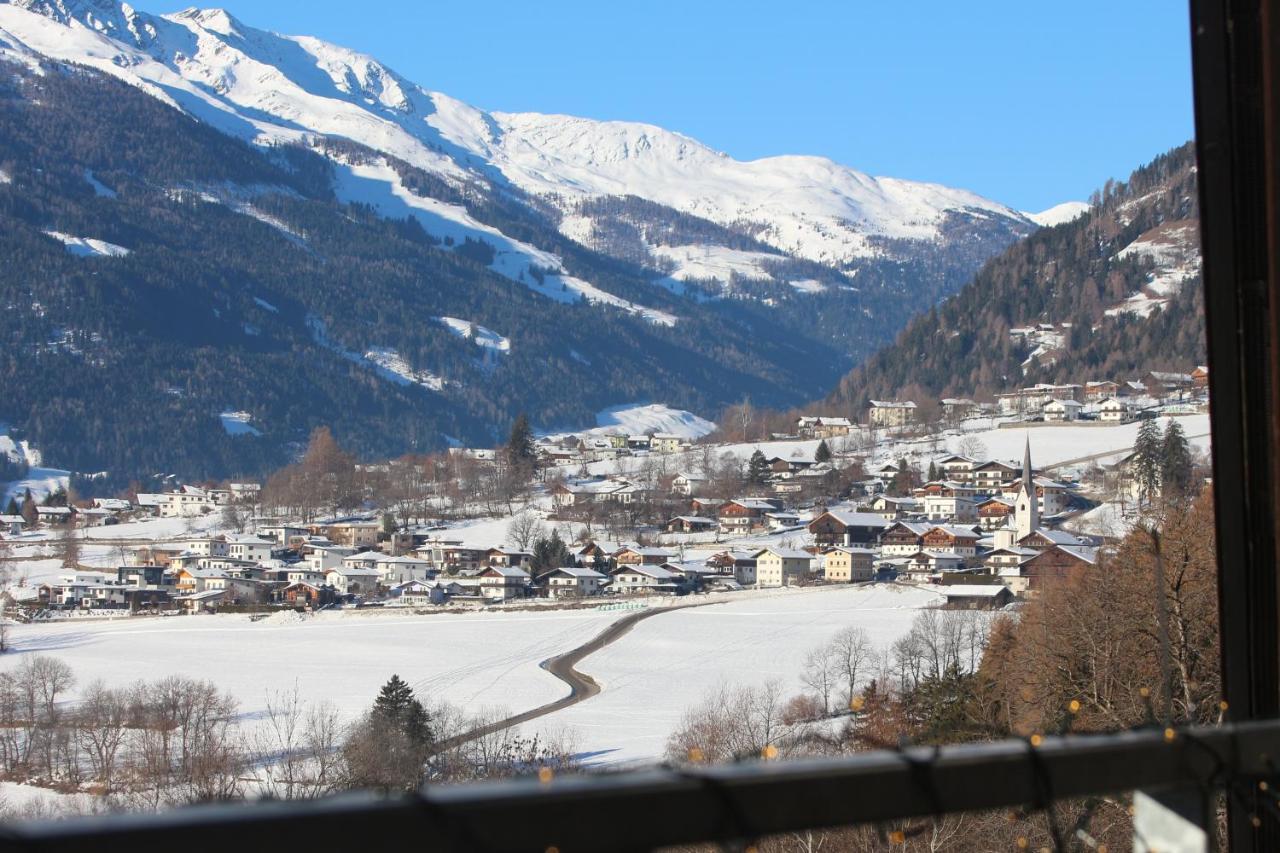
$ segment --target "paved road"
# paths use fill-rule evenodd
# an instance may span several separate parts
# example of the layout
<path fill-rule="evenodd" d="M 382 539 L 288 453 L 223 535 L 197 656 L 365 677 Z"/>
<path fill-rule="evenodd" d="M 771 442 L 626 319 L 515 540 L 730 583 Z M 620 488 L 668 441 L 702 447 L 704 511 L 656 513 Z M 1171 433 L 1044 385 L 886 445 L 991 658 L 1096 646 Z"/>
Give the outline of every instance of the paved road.
<path fill-rule="evenodd" d="M 615 621 L 586 643 L 569 651 L 541 662 L 540 666 L 569 686 L 571 693 L 557 700 L 491 723 L 440 742 L 438 749 L 443 751 L 498 731 L 533 720 L 579 703 L 601 692 L 601 686 L 590 676 L 577 670 L 575 666 L 588 656 L 611 644 L 627 634 L 640 621 L 664 613 L 712 604 L 720 602 L 701 602 L 696 604 L 650 609 L 629 614 Z"/>

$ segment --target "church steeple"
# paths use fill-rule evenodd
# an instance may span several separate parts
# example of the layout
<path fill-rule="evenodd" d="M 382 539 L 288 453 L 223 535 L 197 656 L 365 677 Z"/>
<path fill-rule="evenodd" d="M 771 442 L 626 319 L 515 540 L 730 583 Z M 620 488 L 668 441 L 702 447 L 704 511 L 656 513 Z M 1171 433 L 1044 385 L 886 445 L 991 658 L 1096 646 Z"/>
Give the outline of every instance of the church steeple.
<path fill-rule="evenodd" d="M 1015 517 L 1016 539 L 1020 540 L 1040 527 L 1039 507 L 1032 470 L 1029 435 L 1026 440 L 1021 482 L 1015 501 Z"/>

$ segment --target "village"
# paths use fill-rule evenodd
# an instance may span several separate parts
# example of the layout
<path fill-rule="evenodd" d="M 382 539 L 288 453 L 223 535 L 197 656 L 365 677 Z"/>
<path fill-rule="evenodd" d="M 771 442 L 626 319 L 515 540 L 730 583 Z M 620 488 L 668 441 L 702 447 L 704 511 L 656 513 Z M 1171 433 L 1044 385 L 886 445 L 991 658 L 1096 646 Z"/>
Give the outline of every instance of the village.
<path fill-rule="evenodd" d="M 754 443 L 727 446 L 672 432 L 593 431 L 535 439 L 536 473 L 519 509 L 467 524 L 413 517 L 401 508 L 373 504 L 346 514 L 304 518 L 269 512 L 260 482 L 234 482 L 68 504 L 48 501 L 0 517 L 0 556 L 6 556 L 10 615 L 24 622 L 74 616 L 385 608 L 398 609 L 581 606 L 583 602 L 877 582 L 925 586 L 942 594 L 947 607 L 997 609 L 1036 592 L 1045 579 L 1089 571 L 1106 552 L 1107 531 L 1086 531 L 1074 522 L 1109 500 L 1136 508 L 1143 500 L 1128 446 L 1115 447 L 1106 470 L 1093 464 L 1036 468 L 1032 455 L 1052 442 L 1036 428 L 1116 430 L 1141 419 L 1191 417 L 1204 409 L 1207 371 L 1150 375 L 1145 382 L 1040 386 L 998 396 L 993 406 L 952 399 L 938 401 L 942 423 L 921 424 L 914 401 L 872 401 L 863 425 L 843 417 L 800 415 L 791 433 Z M 60 542 L 75 548 L 59 569 L 34 578 L 24 573 L 22 554 Z M 1022 460 L 995 458 L 969 429 L 982 428 L 1023 437 Z M 449 455 L 458 465 L 500 468 L 505 450 L 455 448 Z M 91 558 L 86 554 L 99 536 L 128 529 L 140 531 Z M 172 535 L 147 534 L 167 522 Z"/>

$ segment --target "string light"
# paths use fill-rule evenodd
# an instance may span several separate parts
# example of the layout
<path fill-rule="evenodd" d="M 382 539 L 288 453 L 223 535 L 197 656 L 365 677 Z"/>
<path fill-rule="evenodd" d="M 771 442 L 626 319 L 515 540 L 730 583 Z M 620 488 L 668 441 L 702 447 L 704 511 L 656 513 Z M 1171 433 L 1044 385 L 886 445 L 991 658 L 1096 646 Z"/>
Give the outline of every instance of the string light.
<path fill-rule="evenodd" d="M 1172 743 L 1176 739 L 1177 733 L 1173 728 L 1169 727 L 1164 730 L 1164 740 L 1168 743 Z"/>
<path fill-rule="evenodd" d="M 901 830 L 895 830 L 890 832 L 888 836 L 890 843 L 895 844 L 905 844 L 905 833 Z"/>
<path fill-rule="evenodd" d="M 1073 699 L 1068 705 L 1068 709 L 1070 713 L 1074 715 L 1079 713 L 1081 709 L 1081 704 L 1079 700 Z"/>
<path fill-rule="evenodd" d="M 1150 689 L 1144 686 L 1139 689 L 1139 695 L 1145 699 L 1150 697 Z"/>
<path fill-rule="evenodd" d="M 1219 707 L 1220 711 L 1225 712 L 1228 710 L 1229 706 L 1228 702 L 1225 700 L 1219 701 Z"/>
<path fill-rule="evenodd" d="M 855 713 L 863 710 L 865 703 L 864 697 L 854 697 L 850 702 L 850 709 Z"/>
<path fill-rule="evenodd" d="M 560 853 L 559 848 L 555 846 L 550 846 L 546 848 L 545 853 Z"/>
<path fill-rule="evenodd" d="M 703 751 L 697 747 L 691 747 L 688 751 L 687 756 L 689 761 L 693 763 L 701 763 L 705 757 Z"/>
<path fill-rule="evenodd" d="M 1029 840 L 1024 836 L 1019 836 L 1016 840 L 1016 846 L 1020 849 L 1027 849 L 1029 846 Z"/>
<path fill-rule="evenodd" d="M 1260 790 L 1265 792 L 1269 790 L 1269 786 L 1267 781 L 1264 780 L 1259 782 L 1258 786 Z"/>
<path fill-rule="evenodd" d="M 1038 733 L 1036 734 L 1032 734 L 1029 739 L 1029 743 L 1033 748 L 1037 748 L 1041 746 L 1043 742 L 1043 737 Z"/>
<path fill-rule="evenodd" d="M 1261 819 L 1256 815 L 1251 815 L 1250 818 L 1251 825 L 1256 829 L 1261 827 L 1262 823 Z"/>
<path fill-rule="evenodd" d="M 771 760 L 777 756 L 778 752 L 777 748 L 773 745 L 769 743 L 762 751 L 762 757 L 766 760 Z"/>
<path fill-rule="evenodd" d="M 538 772 L 538 780 L 544 784 L 550 783 L 554 777 L 554 771 L 549 767 L 541 767 Z"/>

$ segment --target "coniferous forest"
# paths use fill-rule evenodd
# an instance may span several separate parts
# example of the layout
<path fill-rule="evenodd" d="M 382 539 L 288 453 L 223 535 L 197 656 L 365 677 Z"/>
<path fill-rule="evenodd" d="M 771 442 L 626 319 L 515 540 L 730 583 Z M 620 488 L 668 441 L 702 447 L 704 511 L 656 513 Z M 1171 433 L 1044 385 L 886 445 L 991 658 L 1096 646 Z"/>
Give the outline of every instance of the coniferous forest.
<path fill-rule="evenodd" d="M 1053 383 L 1135 379 L 1152 370 L 1188 372 L 1205 359 L 1204 306 L 1197 266 L 1174 295 L 1147 316 L 1113 310 L 1146 287 L 1158 265 L 1151 257 L 1123 250 L 1141 236 L 1189 226 L 1179 232 L 1192 238 L 1190 254 L 1195 257 L 1194 236 L 1198 229 L 1194 146 L 1188 142 L 1135 171 L 1127 182 L 1109 182 L 1090 199 L 1094 208 L 1076 220 L 1037 232 L 988 262 L 959 293 L 911 321 L 893 342 L 846 376 L 826 404 L 862 413 L 870 399 L 961 397 L 989 398 L 992 394 L 1041 382 Z M 1039 324 L 1069 325 L 1061 347 L 1045 354 L 1009 330 Z"/>

